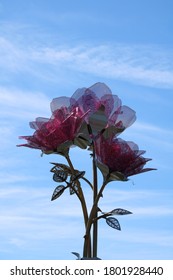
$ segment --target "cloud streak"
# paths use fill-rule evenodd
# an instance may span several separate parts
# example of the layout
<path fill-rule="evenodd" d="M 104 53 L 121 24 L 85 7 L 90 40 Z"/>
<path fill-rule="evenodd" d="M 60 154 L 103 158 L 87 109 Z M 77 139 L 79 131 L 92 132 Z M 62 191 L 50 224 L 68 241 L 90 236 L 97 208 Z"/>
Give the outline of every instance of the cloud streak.
<path fill-rule="evenodd" d="M 80 203 L 72 196 L 67 195 L 54 202 L 50 202 L 47 198 L 49 192 L 47 188 L 32 188 L 28 189 L 20 187 L 14 188 L 14 187 L 2 191 L 0 197 L 13 201 L 10 208 L 1 206 L 2 209 L 0 217 L 0 226 L 1 238 L 0 240 L 2 256 L 4 253 L 5 246 L 17 250 L 18 255 L 23 249 L 28 253 L 34 250 L 41 250 L 42 242 L 46 242 L 43 248 L 46 248 L 46 244 L 53 244 L 56 242 L 58 248 L 61 244 L 65 247 L 69 241 L 68 248 L 75 247 L 76 242 L 79 242 L 79 237 L 82 247 L 82 237 L 84 233 L 84 227 L 82 221 L 82 214 L 80 210 Z M 161 247 L 172 246 L 172 236 L 170 231 L 159 227 L 159 233 L 157 227 L 150 227 L 150 229 L 146 229 L 146 218 L 148 223 L 150 218 L 161 216 L 161 217 L 168 217 L 172 216 L 173 212 L 167 205 L 161 213 L 158 206 L 148 207 L 145 208 L 141 207 L 136 207 L 133 209 L 136 214 L 131 217 L 118 217 L 122 227 L 122 232 L 114 232 L 113 230 L 106 226 L 104 222 L 100 222 L 99 226 L 100 230 L 100 238 L 117 247 L 117 241 L 122 247 L 122 242 L 129 246 L 133 245 L 138 247 L 143 244 Z M 137 198 L 145 198 L 149 197 L 153 200 L 154 193 L 152 194 L 146 191 L 138 192 L 128 199 L 132 205 Z M 140 214 L 140 222 L 144 220 L 144 225 L 136 228 L 134 226 L 134 219 L 137 223 Z M 117 194 L 117 196 L 123 196 L 127 199 L 129 192 L 122 191 Z M 110 191 L 109 198 L 114 197 L 117 192 Z M 57 252 L 56 258 L 61 258 L 60 252 Z M 47 257 L 51 256 L 51 251 L 48 250 Z M 102 256 L 106 255 L 106 253 L 102 251 Z M 30 244 L 34 245 L 34 247 L 30 248 Z M 161 197 L 162 193 L 156 194 Z M 111 205 L 112 201 L 108 199 L 108 200 Z M 38 254 L 40 258 L 42 253 Z M 6 253 L 10 256 L 10 252 Z M 27 192 L 29 192 L 29 198 L 27 193 Z M 112 257 L 114 259 L 114 253 Z"/>
<path fill-rule="evenodd" d="M 110 46 L 106 45 L 101 45 L 103 46 L 86 47 L 55 49 L 46 48 L 41 50 L 41 52 L 37 52 L 34 56 L 36 60 L 57 65 L 64 62 L 68 67 L 78 71 L 82 71 L 86 73 L 92 74 L 103 77 L 123 80 L 156 87 L 164 87 L 173 88 L 173 70 L 167 57 L 164 58 L 162 53 L 156 49 L 152 48 L 147 48 L 144 46 L 133 46 L 129 47 L 122 45 L 114 45 Z M 157 62 L 160 57 L 159 63 Z"/>
<path fill-rule="evenodd" d="M 47 95 L 41 92 L 34 92 L 21 89 L 21 83 L 15 82 L 19 88 L 11 86 L 10 78 L 23 77 L 28 81 L 34 79 L 40 83 L 51 80 L 56 84 L 58 73 L 67 78 L 68 73 L 82 73 L 93 77 L 115 79 L 158 88 L 173 89 L 173 52 L 153 46 L 142 46 L 119 44 L 88 45 L 80 44 L 73 46 L 42 45 L 36 46 L 33 42 L 28 46 L 26 42 L 20 43 L 11 38 L 3 36 L 0 40 L 0 51 L 1 55 L 0 66 L 2 73 L 1 80 L 9 83 L 0 87 L 0 116 L 4 119 L 1 123 L 1 131 L 2 135 L 0 142 L 3 152 L 5 147 L 9 149 L 17 134 L 18 126 L 15 120 L 19 120 L 22 125 L 38 116 L 49 117 L 51 113 L 49 105 L 51 100 Z M 5 171 L 0 178 L 0 182 L 3 187 L 0 192 L 1 206 L 2 211 L 0 216 L 1 226 L 1 243 L 10 245 L 19 248 L 27 248 L 29 242 L 36 244 L 39 240 L 71 240 L 83 235 L 82 215 L 78 201 L 71 197 L 66 196 L 54 203 L 49 202 L 53 190 L 30 186 L 36 185 L 36 181 L 43 186 L 46 184 L 43 178 L 39 178 L 34 175 L 26 175 L 25 165 L 20 164 L 21 158 L 11 158 L 4 153 L 4 158 L 1 163 L 1 168 L 8 167 L 11 173 Z M 138 191 L 132 192 L 114 190 L 110 185 L 110 192 L 105 191 L 105 203 L 101 207 L 103 211 L 112 210 L 115 206 L 124 208 L 134 212 L 132 220 L 139 221 L 140 218 L 145 221 L 154 218 L 163 217 L 167 219 L 172 218 L 173 210 L 168 196 L 165 196 L 165 206 L 163 201 L 164 194 L 160 192 Z M 126 135 L 134 135 L 154 146 L 162 144 L 163 149 L 171 149 L 173 136 L 172 131 L 161 127 L 146 123 L 136 122 L 132 129 L 128 131 Z M 171 235 L 168 231 L 161 231 L 155 240 L 157 228 L 152 227 L 150 231 L 143 233 L 144 227 L 139 228 L 138 235 L 134 234 L 135 230 L 131 226 L 127 234 L 118 235 L 117 240 L 129 242 L 129 232 L 132 237 L 130 242 L 137 243 L 144 243 L 168 246 L 173 243 Z M 103 231 L 103 237 L 115 240 L 114 237 L 106 236 L 104 224 Z M 8 165 L 8 156 L 10 161 Z"/>
<path fill-rule="evenodd" d="M 50 100 L 45 94 L 38 92 L 31 92 L 22 90 L 24 91 L 14 88 L 12 88 L 0 87 L 0 104 L 2 108 L 0 115 L 5 117 L 4 118 L 4 119 L 9 116 L 11 117 L 22 118 L 27 118 L 32 117 L 37 114 L 41 114 L 50 116 Z"/>
<path fill-rule="evenodd" d="M 173 62 L 172 64 L 173 53 L 169 50 L 160 49 L 156 46 L 135 45 L 127 46 L 123 44 L 105 44 L 92 46 L 84 44 L 80 44 L 76 47 L 68 46 L 56 46 L 52 47 L 48 46 L 32 46 L 20 45 L 1 36 L 0 41 L 1 45 L 0 50 L 2 57 L 0 64 L 0 67 L 12 72 L 28 72 L 32 75 L 48 79 L 54 71 L 63 71 L 65 72 L 71 70 L 82 73 L 90 74 L 104 78 L 117 79 L 158 88 L 173 88 Z M 46 66 L 48 70 L 46 71 Z"/>

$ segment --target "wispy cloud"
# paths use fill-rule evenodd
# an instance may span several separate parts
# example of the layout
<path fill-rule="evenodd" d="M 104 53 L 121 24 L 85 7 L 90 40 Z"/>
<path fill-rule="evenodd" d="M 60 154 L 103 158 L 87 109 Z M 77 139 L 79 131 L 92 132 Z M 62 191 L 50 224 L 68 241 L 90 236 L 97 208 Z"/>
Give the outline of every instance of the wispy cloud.
<path fill-rule="evenodd" d="M 163 128 L 162 128 L 158 126 L 150 124 L 152 123 L 137 122 L 132 126 L 136 129 L 142 131 L 144 130 L 150 132 L 157 133 L 166 134 L 170 136 L 173 136 L 173 131 L 171 130 L 170 130 Z"/>
<path fill-rule="evenodd" d="M 0 182 L 2 185 L 7 184 L 19 182 L 34 180 L 37 179 L 33 176 L 29 176 L 27 178 L 25 174 L 23 175 L 19 174 L 21 173 L 17 174 L 10 174 L 7 172 L 3 172 L 2 176 L 1 174 L 0 177 Z"/>
<path fill-rule="evenodd" d="M 170 65 L 169 59 L 156 49 L 152 48 L 147 49 L 147 52 L 145 46 L 138 46 L 140 47 L 133 46 L 129 47 L 122 45 L 118 45 L 110 46 L 105 45 L 101 46 L 97 46 L 93 47 L 89 46 L 80 46 L 76 48 L 62 47 L 57 49 L 45 48 L 32 52 L 32 59 L 38 62 L 50 64 L 56 66 L 56 67 L 61 65 L 66 68 L 102 77 L 124 80 L 150 86 L 172 88 L 173 86 L 173 65 Z M 160 54 L 159 64 L 158 62 L 159 54 Z"/>
<path fill-rule="evenodd" d="M 57 243 L 71 242 L 67 240 L 77 240 L 80 236 L 82 241 L 82 237 L 84 233 L 84 229 L 82 215 L 79 202 L 75 196 L 71 196 L 67 193 L 60 197 L 57 201 L 51 202 L 49 197 L 51 192 L 48 188 L 34 187 L 27 188 L 22 186 L 4 188 L 0 193 L 0 198 L 4 201 L 8 200 L 8 204 L 1 203 L 0 210 L 1 210 L 0 221 L 1 242 L 0 243 L 13 246 L 20 252 L 20 250 L 30 250 L 28 244 L 35 244 L 35 248 L 39 249 L 39 247 L 43 245 L 40 242 L 47 240 L 51 244 L 56 240 Z M 128 208 L 128 206 L 135 204 L 137 200 L 145 200 L 149 202 L 149 197 L 151 202 L 155 196 L 155 205 L 151 207 L 136 207 L 132 209 L 136 213 L 132 215 L 133 221 L 131 226 L 130 221 L 126 224 L 126 228 L 119 234 L 114 235 L 111 229 L 105 229 L 106 224 L 102 223 L 100 225 L 100 235 L 103 240 L 109 240 L 109 242 L 130 242 L 130 244 L 153 244 L 157 246 L 172 246 L 172 236 L 170 232 L 162 229 L 157 233 L 157 237 L 155 239 L 157 228 L 153 227 L 149 230 L 145 230 L 145 225 L 137 229 L 134 228 L 134 220 L 138 219 L 146 221 L 146 219 L 161 216 L 168 217 L 172 216 L 173 212 L 168 205 L 168 200 L 166 200 L 165 207 L 160 208 L 156 205 L 159 198 L 163 197 L 163 193 L 159 192 L 157 194 L 148 191 L 139 191 L 132 193 L 125 191 L 120 191 L 112 190 L 104 197 L 107 202 L 105 203 L 106 209 L 110 210 L 111 203 L 113 206 L 115 202 L 128 203 L 127 209 L 132 210 Z M 120 222 L 124 229 L 123 221 L 123 217 L 121 217 Z M 9 208 L 9 201 L 11 201 L 11 205 Z M 3 249 L 4 245 L 0 247 Z"/>
<path fill-rule="evenodd" d="M 121 241 L 136 243 L 136 244 L 139 243 L 151 244 L 161 246 L 169 246 L 173 247 L 173 236 L 171 231 L 162 229 L 160 229 L 159 233 L 156 229 L 156 231 L 151 229 L 152 230 L 141 228 L 136 228 L 135 230 L 134 226 L 132 229 L 128 228 L 128 232 L 126 231 L 127 232 L 122 231 L 121 234 L 116 236 L 116 240 Z M 108 235 L 110 239 L 114 239 L 114 236 L 110 233 L 112 232 L 107 232 L 107 236 Z M 133 233 L 135 232 L 136 234 Z"/>
<path fill-rule="evenodd" d="M 102 46 L 98 46 L 92 47 L 88 46 L 75 48 L 64 48 L 54 49 L 46 48 L 34 54 L 35 59 L 45 62 L 57 65 L 63 62 L 70 68 L 103 77 L 112 78 L 116 78 L 136 82 L 140 84 L 149 85 L 159 87 L 173 87 L 173 69 L 168 57 L 159 51 L 153 47 L 148 48 L 144 46 L 132 46 L 128 47 L 123 45 L 116 45 L 110 46 L 104 45 Z"/>
<path fill-rule="evenodd" d="M 168 216 L 172 216 L 173 214 L 173 208 L 169 207 L 168 207 L 165 205 L 158 205 L 160 206 L 151 207 L 153 206 L 147 207 L 149 206 L 143 207 L 133 207 L 133 210 L 135 214 L 136 217 L 137 215 L 137 218 L 142 218 L 141 215 L 143 216 L 154 217 Z"/>
<path fill-rule="evenodd" d="M 170 193 L 159 190 L 157 192 L 150 190 L 146 189 L 140 190 L 135 189 L 135 191 L 129 188 L 129 191 L 125 190 L 120 191 L 119 189 L 112 188 L 108 186 L 108 190 L 105 190 L 104 197 L 104 202 L 100 201 L 100 206 L 99 206 L 102 210 L 104 212 L 113 210 L 115 208 L 123 208 L 130 211 L 134 214 L 132 219 L 151 219 L 159 217 L 169 217 L 173 215 L 172 198 L 172 194 Z"/>
<path fill-rule="evenodd" d="M 59 200 L 58 203 L 50 201 L 50 191 L 46 188 L 35 188 L 31 187 L 30 190 L 25 187 L 15 187 L 13 186 L 0 191 L 1 204 L 0 207 L 0 248 L 1 246 L 0 252 L 4 247 L 4 245 L 12 247 L 12 251 L 16 247 L 19 253 L 22 248 L 29 251 L 30 243 L 35 244 L 35 248 L 39 249 L 42 245 L 42 242 L 49 240 L 50 245 L 56 241 L 58 244 L 62 242 L 71 242 L 70 240 L 75 239 L 78 234 L 81 236 L 81 241 L 84 233 L 84 227 L 82 221 L 81 213 L 79 209 L 80 206 L 73 197 L 69 200 L 69 196 Z M 9 200 L 10 201 L 10 207 L 9 208 Z M 65 204 L 67 207 L 63 208 Z"/>
<path fill-rule="evenodd" d="M 44 94 L 40 92 L 35 92 L 23 91 L 16 88 L 12 88 L 0 87 L 0 104 L 2 109 L 1 110 L 0 115 L 4 117 L 5 120 L 8 117 L 22 118 L 30 118 L 42 115 L 46 117 L 46 113 L 48 118 L 49 116 L 50 118 L 50 102 L 51 100 Z M 12 118 L 11 119 L 12 122 Z"/>
<path fill-rule="evenodd" d="M 173 132 L 171 128 L 169 129 L 166 128 L 155 124 L 142 122 L 137 120 L 130 129 L 123 132 L 123 137 L 128 140 L 133 139 L 139 143 L 140 142 L 144 143 L 145 147 L 148 146 L 152 147 L 151 146 L 152 144 L 153 150 L 162 148 L 161 149 L 159 154 L 155 154 L 155 157 L 161 158 L 160 156 L 163 151 L 164 155 L 165 156 L 166 156 L 165 151 L 168 151 L 170 155 L 171 154 L 173 149 Z M 163 155 L 162 157 L 162 165 L 166 165 L 165 164 L 163 160 Z M 166 166 L 170 168 L 172 166 Z"/>
<path fill-rule="evenodd" d="M 29 47 L 24 44 L 23 46 L 1 36 L 0 41 L 1 45 L 0 52 L 2 55 L 0 66 L 9 71 L 15 72 L 27 72 L 35 76 L 39 76 L 46 79 L 51 77 L 51 72 L 66 71 L 72 70 L 75 71 L 94 75 L 98 77 L 125 80 L 133 83 L 137 83 L 154 87 L 173 88 L 173 66 L 172 62 L 173 54 L 170 50 L 160 49 L 156 46 L 134 45 L 127 46 L 123 44 L 105 45 L 94 46 L 84 44 L 84 45 L 79 44 L 77 47 L 67 46 L 58 46 L 50 47 L 49 45 L 45 46 L 34 46 L 34 44 Z M 48 70 L 45 72 L 46 66 Z"/>

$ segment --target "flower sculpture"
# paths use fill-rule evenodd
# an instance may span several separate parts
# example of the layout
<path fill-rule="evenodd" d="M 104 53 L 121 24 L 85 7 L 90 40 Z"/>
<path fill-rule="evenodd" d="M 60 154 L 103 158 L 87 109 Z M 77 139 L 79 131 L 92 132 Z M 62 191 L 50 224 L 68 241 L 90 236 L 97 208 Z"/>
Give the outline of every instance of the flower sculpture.
<path fill-rule="evenodd" d="M 38 118 L 34 121 L 30 123 L 30 127 L 36 130 L 32 136 L 21 136 L 20 138 L 25 139 L 28 143 L 17 145 L 41 150 L 43 154 L 50 154 L 54 153 L 65 157 L 68 165 L 59 163 L 53 163 L 51 170 L 53 174 L 53 180 L 61 184 L 56 187 L 53 193 L 51 200 L 55 200 L 61 196 L 67 188 L 70 190 L 70 194 L 76 195 L 80 201 L 84 220 L 85 229 L 84 238 L 83 255 L 82 259 L 89 258 L 97 259 L 98 222 L 102 217 L 110 227 L 120 230 L 120 225 L 118 220 L 111 216 L 132 214 L 130 211 L 119 208 L 104 213 L 99 207 L 99 201 L 103 194 L 104 189 L 110 181 L 127 181 L 129 176 L 152 170 L 155 168 L 144 168 L 145 164 L 150 160 L 142 156 L 146 151 L 140 151 L 138 147 L 135 143 L 122 140 L 117 136 L 121 133 L 136 120 L 136 114 L 131 108 L 124 106 L 117 95 L 113 95 L 110 89 L 104 83 L 97 83 L 89 88 L 78 89 L 71 97 L 59 97 L 52 100 L 51 105 L 52 116 L 49 118 Z M 83 149 L 88 149 L 92 157 L 93 171 L 93 182 L 90 182 L 85 176 L 85 171 L 76 170 L 70 158 L 70 150 L 71 146 L 76 146 Z M 83 179 L 90 187 L 93 194 L 93 203 L 91 209 L 88 209 L 81 182 Z M 103 183 L 99 188 L 98 184 L 98 168 L 103 176 Z M 74 254 L 80 258 L 78 252 Z"/>
<path fill-rule="evenodd" d="M 144 164 L 152 159 L 141 157 L 146 151 L 140 151 L 138 147 L 135 143 L 125 141 L 119 138 L 112 138 L 106 139 L 102 136 L 95 142 L 96 154 L 96 158 L 97 164 L 105 175 L 105 177 L 113 175 L 118 177 L 119 175 L 120 179 L 125 181 L 128 180 L 128 177 L 137 174 L 152 170 L 154 168 L 144 168 Z"/>
<path fill-rule="evenodd" d="M 70 112 L 68 112 L 68 108 L 64 107 L 56 110 L 56 111 L 51 119 L 41 118 L 37 118 L 36 121 L 30 123 L 30 127 L 36 130 L 33 136 L 21 136 L 20 138 L 28 141 L 27 144 L 18 145 L 42 150 L 43 153 L 52 153 L 60 151 L 65 149 L 64 144 L 65 143 L 66 148 L 69 148 L 72 144 L 85 116 L 77 107 Z"/>

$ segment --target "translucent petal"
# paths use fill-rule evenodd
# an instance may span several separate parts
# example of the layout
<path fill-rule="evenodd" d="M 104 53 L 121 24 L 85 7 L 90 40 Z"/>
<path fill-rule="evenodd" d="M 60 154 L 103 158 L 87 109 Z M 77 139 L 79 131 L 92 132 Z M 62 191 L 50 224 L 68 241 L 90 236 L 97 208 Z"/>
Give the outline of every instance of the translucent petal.
<path fill-rule="evenodd" d="M 29 123 L 29 124 L 31 128 L 36 130 L 41 128 L 43 124 L 47 123 L 49 120 L 48 118 L 39 117 L 34 121 Z"/>
<path fill-rule="evenodd" d="M 111 121 L 115 122 L 116 118 L 117 120 L 118 115 L 121 111 L 121 100 L 117 97 L 119 96 L 113 95 L 107 95 L 109 94 L 102 96 L 101 100 L 101 104 L 105 106 L 105 113 L 107 117 L 111 118 L 112 115 L 112 120 L 113 118 L 113 114 L 114 116 L 114 120 Z"/>
<path fill-rule="evenodd" d="M 112 93 L 110 89 L 106 84 L 98 82 L 99 83 L 96 83 L 89 88 L 92 92 L 94 92 L 99 99 L 100 99 L 105 95 L 112 95 Z"/>
<path fill-rule="evenodd" d="M 146 152 L 142 150 L 139 150 L 137 145 L 133 142 L 128 142 L 123 140 L 119 138 L 105 139 L 103 136 L 99 138 L 101 139 L 96 140 L 96 154 L 97 158 L 100 162 L 108 167 L 111 174 L 114 173 L 118 172 L 122 173 L 125 177 L 126 178 L 133 175 L 144 172 L 146 172 L 142 170 L 153 170 L 152 168 L 150 169 L 144 169 L 145 164 L 151 159 L 140 156 Z"/>
<path fill-rule="evenodd" d="M 136 118 L 136 112 L 127 106 L 122 106 L 121 109 L 121 113 L 119 113 L 117 119 L 116 118 L 116 123 L 121 122 L 122 122 L 124 127 L 126 128 L 130 126 L 135 122 Z M 112 118 L 111 116 L 110 119 Z"/>
<path fill-rule="evenodd" d="M 54 113 L 54 112 L 62 107 L 67 107 L 67 109 L 70 105 L 70 98 L 65 96 L 61 96 L 63 97 L 54 98 L 51 103 L 50 106 L 52 113 Z"/>
<path fill-rule="evenodd" d="M 83 97 L 82 96 L 85 92 L 87 88 L 83 87 L 84 88 L 80 88 L 76 90 L 70 99 L 70 105 L 73 105 L 75 101 L 77 101 L 79 98 Z"/>
<path fill-rule="evenodd" d="M 136 149 L 138 151 L 139 148 L 137 144 L 131 141 L 127 141 L 128 146 L 132 149 L 131 150 L 135 151 Z M 144 150 L 144 152 L 145 152 L 145 151 Z"/>
<path fill-rule="evenodd" d="M 89 121 L 92 131 L 93 135 L 97 135 L 100 131 L 106 127 L 107 123 L 107 117 L 106 117 L 104 112 L 104 108 L 102 105 L 102 107 L 90 116 Z"/>
<path fill-rule="evenodd" d="M 85 93 L 80 100 L 78 100 L 80 107 L 81 105 L 83 109 L 86 113 L 89 109 L 89 112 L 93 113 L 98 109 L 100 105 L 99 100 L 97 97 L 95 93 L 94 93 L 89 89 L 88 88 L 85 92 Z"/>

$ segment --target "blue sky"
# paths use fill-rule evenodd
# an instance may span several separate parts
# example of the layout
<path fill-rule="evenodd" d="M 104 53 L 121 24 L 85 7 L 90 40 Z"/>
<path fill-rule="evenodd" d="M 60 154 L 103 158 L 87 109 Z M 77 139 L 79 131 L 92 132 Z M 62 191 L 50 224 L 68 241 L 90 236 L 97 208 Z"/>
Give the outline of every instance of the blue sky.
<path fill-rule="evenodd" d="M 122 228 L 121 232 L 110 229 L 103 220 L 99 224 L 99 247 L 98 256 L 103 259 L 173 259 L 173 190 L 172 185 L 173 159 L 173 115 L 172 111 L 173 95 L 173 42 L 172 29 L 173 25 L 172 14 L 173 5 L 171 0 L 148 0 L 144 1 L 134 0 L 83 1 L 75 0 L 44 0 L 16 1 L 5 0 L 0 2 L 0 159 L 0 259 L 74 259 L 71 251 L 82 252 L 84 229 L 80 206 L 75 196 L 69 196 L 67 192 L 56 201 L 49 201 L 56 186 L 49 171 L 51 161 L 65 162 L 63 158 L 53 155 L 40 157 L 40 151 L 23 148 L 17 148 L 16 144 L 23 143 L 18 139 L 18 135 L 31 135 L 33 132 L 27 124 L 39 116 L 50 117 L 50 103 L 53 98 L 64 95 L 71 96 L 77 88 L 88 87 L 97 82 L 104 82 L 111 88 L 112 92 L 120 97 L 123 103 L 136 111 L 138 120 L 120 136 L 124 139 L 136 142 L 140 148 L 147 151 L 145 156 L 154 159 L 146 165 L 159 170 L 134 176 L 127 182 L 113 182 L 108 185 L 100 205 L 105 212 L 117 208 L 125 208 L 135 214 L 118 218 Z M 75 166 L 81 170 L 86 170 L 86 176 L 91 179 L 90 167 L 91 165 L 89 153 L 75 148 L 70 153 Z M 90 190 L 84 185 L 84 192 L 90 204 L 91 198 Z"/>

